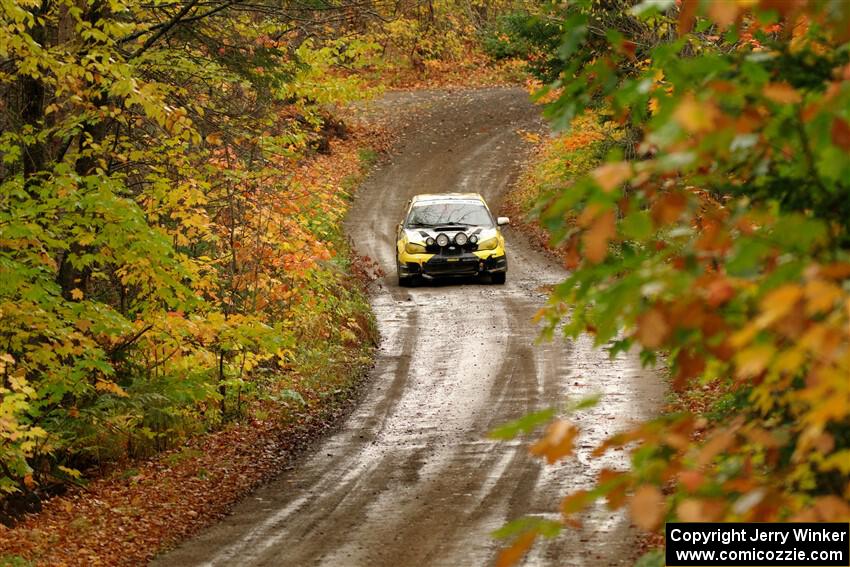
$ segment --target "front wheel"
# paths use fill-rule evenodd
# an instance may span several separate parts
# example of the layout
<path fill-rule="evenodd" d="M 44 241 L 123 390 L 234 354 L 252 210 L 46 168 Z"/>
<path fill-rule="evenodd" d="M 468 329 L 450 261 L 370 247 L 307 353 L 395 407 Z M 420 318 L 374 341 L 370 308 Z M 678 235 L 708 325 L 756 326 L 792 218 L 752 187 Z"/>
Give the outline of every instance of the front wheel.
<path fill-rule="evenodd" d="M 409 275 L 407 276 L 401 276 L 401 268 L 397 263 L 397 278 L 399 287 L 411 287 L 413 284 L 414 276 Z"/>
<path fill-rule="evenodd" d="M 506 280 L 506 272 L 500 272 L 498 273 L 493 273 L 490 275 L 492 284 L 501 285 L 505 284 Z"/>

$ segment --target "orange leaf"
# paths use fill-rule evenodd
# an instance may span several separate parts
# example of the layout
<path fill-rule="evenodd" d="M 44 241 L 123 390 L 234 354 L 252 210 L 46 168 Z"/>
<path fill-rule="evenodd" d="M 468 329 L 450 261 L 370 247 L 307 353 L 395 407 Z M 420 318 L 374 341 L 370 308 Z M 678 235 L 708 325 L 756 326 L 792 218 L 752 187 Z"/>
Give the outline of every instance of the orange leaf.
<path fill-rule="evenodd" d="M 815 500 L 814 509 L 818 517 L 818 521 L 829 521 L 833 522 L 842 521 L 846 521 L 850 514 L 850 506 L 839 497 L 834 495 L 820 497 Z"/>
<path fill-rule="evenodd" d="M 595 219 L 590 227 L 582 236 L 582 241 L 584 245 L 585 255 L 590 262 L 594 263 L 598 263 L 604 260 L 608 252 L 608 242 L 616 235 L 616 218 L 613 210 L 607 210 L 600 215 Z"/>
<path fill-rule="evenodd" d="M 699 101 L 692 95 L 688 94 L 682 100 L 674 112 L 674 119 L 686 130 L 691 133 L 706 132 L 712 130 L 719 115 L 717 108 L 712 104 Z"/>
<path fill-rule="evenodd" d="M 577 428 L 569 422 L 564 420 L 557 420 L 550 424 L 547 428 L 544 436 L 530 447 L 530 452 L 534 455 L 546 458 L 547 462 L 551 464 L 562 458 L 570 455 L 573 451 L 575 438 L 578 432 Z"/>
<path fill-rule="evenodd" d="M 707 520 L 703 509 L 702 503 L 699 499 L 688 498 L 680 502 L 677 507 L 677 514 L 680 520 L 686 522 L 703 522 Z"/>
<path fill-rule="evenodd" d="M 740 8 L 736 2 L 729 0 L 723 0 L 708 3 L 708 16 L 721 28 L 726 28 L 735 22 Z"/>
<path fill-rule="evenodd" d="M 637 322 L 637 326 L 636 339 L 643 345 L 648 348 L 657 348 L 663 345 L 670 331 L 670 327 L 664 315 L 660 309 L 653 308 L 639 315 Z"/>
<path fill-rule="evenodd" d="M 699 4 L 699 0 L 682 0 L 678 20 L 678 33 L 679 37 L 691 31 L 695 18 L 697 9 Z"/>
<path fill-rule="evenodd" d="M 609 192 L 618 187 L 631 177 L 632 171 L 629 162 L 614 162 L 607 163 L 595 169 L 592 173 L 593 178 L 603 191 Z"/>
<path fill-rule="evenodd" d="M 844 120 L 838 117 L 833 119 L 831 131 L 831 138 L 833 143 L 846 151 L 850 150 L 850 125 Z"/>
<path fill-rule="evenodd" d="M 794 104 L 802 101 L 802 97 L 798 91 L 792 86 L 785 82 L 781 82 L 777 83 L 770 83 L 764 86 L 763 91 L 763 95 L 767 98 L 775 102 L 782 104 Z"/>
<path fill-rule="evenodd" d="M 630 501 L 630 514 L 636 525 L 645 530 L 653 530 L 659 525 L 664 516 L 665 509 L 664 502 L 664 497 L 660 490 L 656 487 L 651 485 L 642 485 L 636 491 Z"/>
<path fill-rule="evenodd" d="M 635 59 L 637 44 L 634 42 L 628 40 L 624 40 L 620 46 L 621 51 L 628 57 L 631 59 Z"/>
<path fill-rule="evenodd" d="M 690 470 L 680 471 L 678 478 L 679 482 L 683 487 L 690 492 L 695 492 L 702 486 L 704 479 L 704 475 L 698 471 Z"/>
<path fill-rule="evenodd" d="M 561 512 L 564 516 L 569 516 L 580 511 L 588 504 L 590 500 L 588 491 L 579 489 L 572 493 L 563 499 L 560 506 Z"/>
<path fill-rule="evenodd" d="M 685 498 L 677 507 L 677 514 L 682 522 L 715 522 L 723 518 L 724 513 L 728 506 L 724 500 L 718 499 L 707 499 Z"/>
<path fill-rule="evenodd" d="M 731 445 L 735 438 L 734 432 L 728 430 L 724 430 L 713 436 L 701 449 L 698 456 L 697 463 L 700 468 L 704 467 L 710 463 L 716 456 L 724 451 Z"/>
<path fill-rule="evenodd" d="M 718 276 L 711 279 L 705 286 L 706 298 L 708 305 L 715 308 L 725 304 L 735 295 L 735 289 L 729 280 L 723 276 Z"/>
<path fill-rule="evenodd" d="M 850 263 L 838 262 L 821 266 L 819 271 L 824 277 L 841 280 L 850 277 Z"/>
<path fill-rule="evenodd" d="M 502 550 L 499 555 L 496 562 L 496 567 L 510 567 L 517 564 L 525 555 L 535 541 L 537 534 L 534 532 L 526 532 L 519 536 L 511 546 Z"/>
<path fill-rule="evenodd" d="M 656 224 L 669 224 L 678 220 L 685 209 L 687 205 L 687 198 L 682 194 L 678 192 L 671 192 L 663 195 L 654 203 L 651 212 Z"/>
<path fill-rule="evenodd" d="M 706 365 L 704 358 L 687 349 L 683 349 L 678 354 L 676 358 L 676 374 L 674 380 L 674 389 L 680 390 L 692 379 L 702 374 L 705 369 Z"/>
<path fill-rule="evenodd" d="M 83 291 L 77 288 L 76 288 L 70 291 L 72 299 L 77 300 L 79 300 L 78 301 L 83 299 L 84 295 Z"/>

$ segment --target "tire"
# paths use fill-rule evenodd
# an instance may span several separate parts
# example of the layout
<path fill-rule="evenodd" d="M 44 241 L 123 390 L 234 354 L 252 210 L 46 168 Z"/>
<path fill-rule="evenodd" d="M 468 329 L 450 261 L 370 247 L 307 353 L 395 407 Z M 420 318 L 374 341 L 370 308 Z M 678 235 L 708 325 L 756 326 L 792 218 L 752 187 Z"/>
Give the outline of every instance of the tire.
<path fill-rule="evenodd" d="M 402 276 L 401 273 L 400 267 L 397 263 L 397 278 L 399 287 L 411 287 L 414 282 L 415 276 Z"/>
<path fill-rule="evenodd" d="M 492 284 L 501 285 L 505 284 L 506 280 L 506 272 L 499 272 L 497 273 L 492 273 L 490 276 Z"/>

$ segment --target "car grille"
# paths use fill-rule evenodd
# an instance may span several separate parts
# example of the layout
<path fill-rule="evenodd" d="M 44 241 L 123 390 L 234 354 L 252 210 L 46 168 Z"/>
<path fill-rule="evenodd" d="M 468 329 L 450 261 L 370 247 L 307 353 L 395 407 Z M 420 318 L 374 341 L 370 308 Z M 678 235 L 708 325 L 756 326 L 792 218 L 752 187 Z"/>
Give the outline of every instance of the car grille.
<path fill-rule="evenodd" d="M 480 260 L 475 256 L 469 257 L 460 257 L 455 260 L 451 261 L 452 256 L 438 256 L 431 259 L 423 265 L 423 271 L 428 274 L 438 275 L 441 274 L 476 274 L 479 270 L 479 264 Z"/>

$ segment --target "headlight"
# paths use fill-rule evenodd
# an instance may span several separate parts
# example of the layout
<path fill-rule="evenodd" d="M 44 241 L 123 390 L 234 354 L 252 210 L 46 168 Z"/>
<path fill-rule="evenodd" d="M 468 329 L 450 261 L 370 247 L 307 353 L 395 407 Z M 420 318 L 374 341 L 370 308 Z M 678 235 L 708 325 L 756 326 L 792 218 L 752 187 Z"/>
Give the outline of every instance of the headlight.
<path fill-rule="evenodd" d="M 463 246 L 468 242 L 468 238 L 466 234 L 462 232 L 460 232 L 455 235 L 454 240 L 455 244 L 459 246 Z"/>
<path fill-rule="evenodd" d="M 483 241 L 478 245 L 478 250 L 489 250 L 497 248 L 499 241 L 498 237 L 496 236 Z"/>
<path fill-rule="evenodd" d="M 471 244 L 476 244 L 478 241 L 478 236 L 474 234 L 469 237 L 469 242 L 473 243 Z"/>
<path fill-rule="evenodd" d="M 432 237 L 428 237 L 425 242 L 427 246 L 431 246 L 435 245 L 436 242 L 434 238 Z"/>
<path fill-rule="evenodd" d="M 437 245 L 441 246 L 439 247 L 444 247 L 448 246 L 449 242 L 450 242 L 449 237 L 445 234 L 442 233 L 437 236 L 436 241 Z"/>
<path fill-rule="evenodd" d="M 407 253 L 414 254 L 425 253 L 426 250 L 424 245 L 415 243 L 406 243 L 405 249 Z"/>

